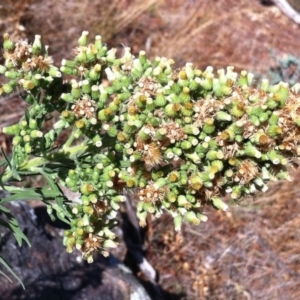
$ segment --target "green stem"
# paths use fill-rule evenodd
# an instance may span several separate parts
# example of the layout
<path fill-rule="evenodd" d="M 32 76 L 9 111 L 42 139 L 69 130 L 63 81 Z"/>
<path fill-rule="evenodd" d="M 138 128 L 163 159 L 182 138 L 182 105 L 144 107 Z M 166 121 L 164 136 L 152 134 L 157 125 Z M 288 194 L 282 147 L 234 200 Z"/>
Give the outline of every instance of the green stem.
<path fill-rule="evenodd" d="M 70 135 L 65 143 L 64 142 L 63 149 L 68 149 L 71 145 L 74 140 L 75 136 L 74 138 L 74 135 L 76 131 L 74 127 Z"/>

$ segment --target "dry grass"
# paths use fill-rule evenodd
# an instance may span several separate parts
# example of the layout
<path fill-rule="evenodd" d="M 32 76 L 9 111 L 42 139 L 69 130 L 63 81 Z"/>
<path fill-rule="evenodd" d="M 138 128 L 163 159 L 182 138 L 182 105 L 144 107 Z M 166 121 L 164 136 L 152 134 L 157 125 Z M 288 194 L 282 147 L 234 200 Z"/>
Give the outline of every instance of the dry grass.
<path fill-rule="evenodd" d="M 126 0 L 116 1 L 76 0 L 70 1 L 38 0 L 3 0 L 0 5 L 0 33 L 9 32 L 16 37 L 33 39 L 34 34 L 41 34 L 45 43 L 51 45 L 50 52 L 58 63 L 62 57 L 68 56 L 82 30 L 89 30 L 92 36 L 100 33 L 110 46 L 130 45 L 135 53 L 142 49 L 146 50 L 151 57 L 164 56 L 175 58 L 178 65 L 182 65 L 189 60 L 204 69 L 209 64 L 217 68 L 233 64 L 239 69 L 246 69 L 265 74 L 270 66 L 274 66 L 274 55 L 281 56 L 286 53 L 299 56 L 299 28 L 284 16 L 274 7 L 263 7 L 258 1 L 238 0 L 204 0 L 200 1 L 186 0 Z M 208 211 L 209 221 L 197 227 L 184 226 L 182 233 L 174 234 L 172 221 L 168 215 L 154 222 L 154 235 L 149 235 L 148 248 L 148 258 L 160 272 L 160 282 L 163 288 L 178 294 L 186 294 L 181 299 L 300 299 L 299 254 L 300 197 L 298 187 L 300 173 L 297 173 L 295 183 L 274 183 L 267 194 L 258 197 L 255 201 L 245 200 L 241 206 L 232 208 L 228 213 Z M 21 115 L 24 108 L 17 97 L 1 97 L 0 102 L 0 127 L 16 122 Z M 0 134 L 0 144 L 9 151 L 9 141 Z"/>

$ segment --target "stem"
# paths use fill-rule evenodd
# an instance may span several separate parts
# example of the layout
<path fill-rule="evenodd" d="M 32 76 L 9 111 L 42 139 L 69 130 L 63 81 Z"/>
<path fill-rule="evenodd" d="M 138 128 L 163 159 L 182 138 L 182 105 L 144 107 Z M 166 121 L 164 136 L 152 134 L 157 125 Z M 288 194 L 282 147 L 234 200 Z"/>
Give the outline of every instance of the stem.
<path fill-rule="evenodd" d="M 74 138 L 74 135 L 76 131 L 74 127 L 70 135 L 65 143 L 64 142 L 63 149 L 68 149 L 74 140 L 75 136 Z"/>

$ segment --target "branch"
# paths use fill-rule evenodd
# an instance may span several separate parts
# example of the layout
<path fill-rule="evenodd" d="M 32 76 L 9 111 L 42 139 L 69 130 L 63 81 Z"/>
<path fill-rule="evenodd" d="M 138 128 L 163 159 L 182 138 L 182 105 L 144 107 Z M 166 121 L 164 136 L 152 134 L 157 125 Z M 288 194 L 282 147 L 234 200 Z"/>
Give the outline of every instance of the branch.
<path fill-rule="evenodd" d="M 299 26 L 300 22 L 300 14 L 285 0 L 272 0 L 275 5 L 288 17 L 298 24 Z"/>

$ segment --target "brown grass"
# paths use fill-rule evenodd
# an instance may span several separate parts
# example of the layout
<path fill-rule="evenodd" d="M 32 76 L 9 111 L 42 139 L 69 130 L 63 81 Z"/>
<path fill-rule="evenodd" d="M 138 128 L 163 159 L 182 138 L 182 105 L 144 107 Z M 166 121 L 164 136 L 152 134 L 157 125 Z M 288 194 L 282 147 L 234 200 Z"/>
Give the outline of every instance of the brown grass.
<path fill-rule="evenodd" d="M 183 0 L 127 0 L 115 1 L 77 0 L 71 1 L 3 0 L 0 5 L 0 33 L 8 32 L 17 37 L 33 39 L 34 34 L 41 34 L 45 43 L 51 45 L 50 52 L 57 62 L 68 56 L 82 30 L 89 30 L 92 36 L 100 33 L 110 46 L 130 45 L 135 53 L 142 49 L 146 50 L 151 57 L 160 56 L 173 57 L 179 67 L 188 61 L 202 68 L 211 65 L 217 68 L 233 65 L 240 69 L 247 69 L 257 73 L 266 74 L 270 66 L 274 66 L 275 56 L 280 57 L 285 53 L 299 56 L 299 28 L 272 6 L 264 7 L 258 1 L 240 0 L 205 0 L 201 1 Z M 269 192 L 254 200 L 246 199 L 240 207 L 233 206 L 228 213 L 208 211 L 209 221 L 197 227 L 185 226 L 181 233 L 175 234 L 171 218 L 167 215 L 153 222 L 154 234 L 150 235 L 147 247 L 149 260 L 160 272 L 160 282 L 163 288 L 171 292 L 185 295 L 181 299 L 300 299 L 300 257 L 299 252 L 300 198 L 298 186 L 300 173 L 296 173 L 296 179 L 293 183 L 281 182 L 272 185 Z M 23 113 L 24 106 L 16 96 L 0 97 L 0 127 L 15 123 Z M 9 151 L 10 141 L 0 133 L 0 144 Z"/>

